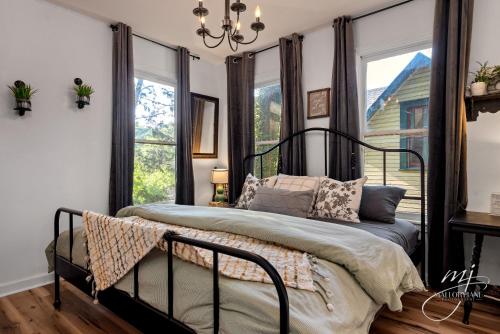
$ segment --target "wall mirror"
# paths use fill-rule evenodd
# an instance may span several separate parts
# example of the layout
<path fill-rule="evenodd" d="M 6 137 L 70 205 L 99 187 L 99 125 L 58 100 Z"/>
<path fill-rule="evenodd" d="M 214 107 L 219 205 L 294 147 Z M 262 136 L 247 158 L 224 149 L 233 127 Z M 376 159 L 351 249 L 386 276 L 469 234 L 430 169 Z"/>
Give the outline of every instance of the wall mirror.
<path fill-rule="evenodd" d="M 195 93 L 191 93 L 191 104 L 193 128 L 193 158 L 217 158 L 218 140 L 218 127 L 219 105 L 219 99 L 214 97 L 207 96 Z"/>

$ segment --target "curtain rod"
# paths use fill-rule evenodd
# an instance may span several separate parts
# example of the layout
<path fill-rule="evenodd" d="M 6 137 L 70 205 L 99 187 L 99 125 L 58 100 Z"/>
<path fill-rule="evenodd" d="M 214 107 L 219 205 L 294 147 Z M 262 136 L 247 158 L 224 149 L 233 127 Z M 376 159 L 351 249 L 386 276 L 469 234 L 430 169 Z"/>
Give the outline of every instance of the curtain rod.
<path fill-rule="evenodd" d="M 274 48 L 279 47 L 279 44 L 275 44 L 275 45 L 270 46 L 263 49 L 258 50 L 253 52 L 250 52 L 251 55 L 255 55 L 269 50 Z M 304 38 L 304 35 L 299 35 L 299 38 L 302 42 Z"/>
<path fill-rule="evenodd" d="M 173 47 L 163 44 L 153 40 L 137 34 L 133 33 L 132 34 L 132 35 L 138 38 L 145 40 L 149 42 L 163 47 L 171 50 L 177 52 L 177 49 Z M 190 57 L 193 59 L 200 60 L 200 56 L 190 54 Z M 117 29 L 117 26 L 115 25 L 110 25 L 110 28 L 114 31 L 118 30 Z"/>
<path fill-rule="evenodd" d="M 352 18 L 352 21 L 355 21 L 372 15 L 388 10 L 414 1 L 415 0 L 407 0 L 400 2 L 387 7 L 382 8 L 365 14 Z"/>

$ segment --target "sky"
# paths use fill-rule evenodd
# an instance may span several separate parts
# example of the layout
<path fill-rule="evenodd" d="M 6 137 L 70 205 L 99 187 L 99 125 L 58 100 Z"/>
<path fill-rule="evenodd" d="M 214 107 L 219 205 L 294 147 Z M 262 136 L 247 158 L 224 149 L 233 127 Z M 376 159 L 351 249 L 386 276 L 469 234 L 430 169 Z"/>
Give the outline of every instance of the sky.
<path fill-rule="evenodd" d="M 367 64 L 366 89 L 368 90 L 381 87 L 387 87 L 396 77 L 401 71 L 413 58 L 419 51 L 430 58 L 431 58 L 432 50 L 431 48 L 414 52 L 406 53 L 401 55 L 390 57 L 375 61 L 370 62 Z"/>

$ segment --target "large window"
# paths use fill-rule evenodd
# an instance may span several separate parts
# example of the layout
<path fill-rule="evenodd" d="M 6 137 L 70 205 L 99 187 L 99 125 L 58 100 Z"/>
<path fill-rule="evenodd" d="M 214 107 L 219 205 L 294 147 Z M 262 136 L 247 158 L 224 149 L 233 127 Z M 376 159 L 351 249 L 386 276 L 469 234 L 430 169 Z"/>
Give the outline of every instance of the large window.
<path fill-rule="evenodd" d="M 135 156 L 133 198 L 134 204 L 141 204 L 162 201 L 174 201 L 175 195 L 175 88 L 171 85 L 141 78 L 135 78 L 136 98 L 135 119 Z"/>
<path fill-rule="evenodd" d="M 366 67 L 365 78 L 365 120 L 364 135 L 365 141 L 375 146 L 387 148 L 401 148 L 413 150 L 421 154 L 426 162 L 428 153 L 428 106 L 430 86 L 431 49 L 423 49 L 412 52 L 405 52 L 369 59 L 364 63 Z M 420 178 L 419 174 L 420 162 L 413 154 L 403 153 L 388 153 L 386 162 L 387 178 L 387 183 L 401 186 L 408 190 L 407 196 L 420 196 Z M 371 150 L 365 150 L 364 157 L 364 172 L 370 184 L 383 184 L 383 157 L 381 153 Z M 398 208 L 399 214 L 408 213 L 410 218 L 413 214 L 419 213 L 419 201 L 403 200 Z"/>
<path fill-rule="evenodd" d="M 264 152 L 279 142 L 280 134 L 281 110 L 281 90 L 279 82 L 270 84 L 258 86 L 255 90 L 255 153 Z M 260 158 L 256 159 L 255 164 L 256 175 L 260 177 L 267 177 L 276 174 L 279 156 L 277 148 L 272 153 L 265 156 L 263 162 L 263 172 L 260 176 Z"/>

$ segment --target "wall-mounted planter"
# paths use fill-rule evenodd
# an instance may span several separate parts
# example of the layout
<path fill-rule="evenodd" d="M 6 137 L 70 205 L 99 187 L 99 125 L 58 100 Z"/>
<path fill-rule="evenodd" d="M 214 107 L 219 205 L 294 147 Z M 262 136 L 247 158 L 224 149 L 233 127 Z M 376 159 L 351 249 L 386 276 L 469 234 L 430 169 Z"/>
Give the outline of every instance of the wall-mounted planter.
<path fill-rule="evenodd" d="M 29 100 L 21 99 L 17 99 L 16 102 L 16 108 L 13 109 L 17 111 L 19 111 L 18 112 L 20 116 L 24 116 L 26 111 L 31 111 L 31 101 Z"/>
<path fill-rule="evenodd" d="M 16 99 L 16 106 L 14 110 L 18 111 L 20 116 L 24 116 L 27 111 L 31 111 L 31 97 L 38 91 L 34 89 L 29 85 L 26 85 L 22 80 L 15 81 L 13 86 L 8 86 L 12 93 L 12 94 Z"/>
<path fill-rule="evenodd" d="M 83 84 L 83 80 L 79 78 L 75 78 L 74 81 L 75 85 L 74 90 L 76 94 L 76 99 L 75 103 L 76 103 L 79 109 L 83 109 L 86 105 L 90 105 L 90 97 L 94 92 L 93 88 L 89 85 Z"/>

